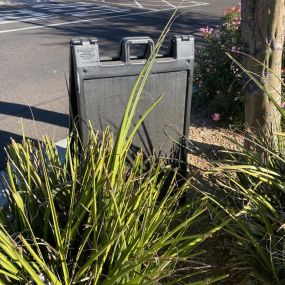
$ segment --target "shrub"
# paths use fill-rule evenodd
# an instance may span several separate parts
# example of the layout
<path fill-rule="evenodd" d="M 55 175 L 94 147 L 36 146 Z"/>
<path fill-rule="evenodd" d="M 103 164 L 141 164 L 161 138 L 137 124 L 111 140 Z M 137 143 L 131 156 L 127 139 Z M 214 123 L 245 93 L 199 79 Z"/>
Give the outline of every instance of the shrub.
<path fill-rule="evenodd" d="M 219 221 L 228 219 L 229 222 L 225 228 L 229 238 L 229 243 L 228 247 L 231 253 L 230 261 L 226 265 L 232 275 L 231 284 L 248 284 L 245 282 L 252 281 L 249 284 L 285 284 L 285 278 L 285 231 L 284 223 L 285 203 L 285 179 L 284 175 L 285 163 L 285 157 L 284 152 L 285 148 L 284 133 L 267 135 L 260 134 L 252 135 L 252 149 L 247 149 L 238 144 L 240 152 L 230 153 L 230 159 L 226 161 L 226 165 L 216 170 L 221 172 L 225 175 L 218 181 L 219 191 L 205 194 L 207 197 L 211 197 L 215 205 L 224 210 L 224 215 L 220 216 L 220 212 L 214 217 Z M 281 114 L 284 121 L 285 111 L 267 94 Z M 247 71 L 240 65 L 239 67 L 257 83 L 260 88 L 262 87 L 251 73 Z M 279 94 L 283 99 L 285 95 Z"/>
<path fill-rule="evenodd" d="M 226 123 L 234 123 L 243 122 L 244 106 L 243 107 L 242 84 L 241 71 L 224 52 L 230 52 L 239 62 L 242 56 L 236 51 L 240 51 L 241 47 L 240 18 L 240 4 L 229 9 L 226 9 L 222 18 L 221 23 L 217 30 L 208 27 L 200 29 L 203 35 L 202 45 L 198 50 L 196 54 L 196 62 L 194 79 L 195 85 L 195 90 L 193 98 L 194 102 L 204 109 L 209 117 L 214 113 L 220 114 L 220 121 Z"/>

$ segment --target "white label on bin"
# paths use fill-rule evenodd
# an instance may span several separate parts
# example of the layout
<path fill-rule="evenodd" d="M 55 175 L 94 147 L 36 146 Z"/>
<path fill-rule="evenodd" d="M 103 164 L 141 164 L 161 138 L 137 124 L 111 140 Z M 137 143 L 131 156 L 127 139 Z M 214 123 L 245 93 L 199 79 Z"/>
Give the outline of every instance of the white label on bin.
<path fill-rule="evenodd" d="M 96 47 L 76 47 L 75 51 L 76 51 L 77 66 L 80 67 L 94 66 L 94 65 L 98 64 L 98 52 L 96 52 Z"/>

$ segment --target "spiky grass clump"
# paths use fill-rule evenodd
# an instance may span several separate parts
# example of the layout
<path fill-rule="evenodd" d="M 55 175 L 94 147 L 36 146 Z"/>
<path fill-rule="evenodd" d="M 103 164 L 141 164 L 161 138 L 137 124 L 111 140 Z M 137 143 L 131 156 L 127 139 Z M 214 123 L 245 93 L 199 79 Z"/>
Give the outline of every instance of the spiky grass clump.
<path fill-rule="evenodd" d="M 10 198 L 10 209 L 14 219 L 10 221 L 1 215 L 0 244 L 1 252 L 0 275 L 2 284 L 26 284 L 32 280 L 37 284 L 47 284 L 41 280 L 47 280 L 53 284 L 155 284 L 167 278 L 169 284 L 183 284 L 183 278 L 201 273 L 205 268 L 195 265 L 193 258 L 203 252 L 195 251 L 196 246 L 218 229 L 203 230 L 201 234 L 189 234 L 192 226 L 202 221 L 206 200 L 202 199 L 179 208 L 178 200 L 189 189 L 189 180 L 181 186 L 176 185 L 176 173 L 168 166 L 164 166 L 162 162 L 149 161 L 147 170 L 142 155 L 138 154 L 132 167 L 121 163 L 112 185 L 112 154 L 114 143 L 112 135 L 106 132 L 102 141 L 98 142 L 96 134 L 92 133 L 88 146 L 81 156 L 77 153 L 77 142 L 72 155 L 69 143 L 67 150 L 65 162 L 61 162 L 55 145 L 48 139 L 39 147 L 27 140 L 20 144 L 13 143 L 10 149 L 11 161 L 8 165 L 9 181 L 11 187 Z M 177 265 L 182 263 L 188 266 L 176 272 Z"/>
<path fill-rule="evenodd" d="M 222 179 L 217 179 L 217 184 L 220 191 L 204 194 L 213 201 L 218 210 L 219 215 L 214 215 L 217 220 L 229 220 L 225 230 L 229 237 L 228 244 L 231 255 L 229 261 L 225 266 L 230 272 L 232 276 L 232 284 L 263 284 L 285 284 L 285 228 L 284 224 L 285 212 L 285 178 L 284 174 L 285 166 L 285 148 L 284 133 L 272 133 L 269 128 L 266 133 L 259 131 L 250 134 L 250 149 L 236 142 L 240 151 L 232 153 L 228 153 L 230 156 L 229 160 L 223 161 L 224 166 L 214 170 L 223 174 Z M 263 88 L 256 75 L 246 70 L 232 58 L 239 67 L 266 94 L 271 102 L 280 113 L 283 121 L 285 118 L 285 112 L 277 102 Z M 224 215 L 220 215 L 221 207 L 224 211 Z M 284 102 L 284 94 L 279 95 Z M 217 212 L 215 207 L 213 213 Z M 284 84 L 280 79 L 280 84 Z"/>

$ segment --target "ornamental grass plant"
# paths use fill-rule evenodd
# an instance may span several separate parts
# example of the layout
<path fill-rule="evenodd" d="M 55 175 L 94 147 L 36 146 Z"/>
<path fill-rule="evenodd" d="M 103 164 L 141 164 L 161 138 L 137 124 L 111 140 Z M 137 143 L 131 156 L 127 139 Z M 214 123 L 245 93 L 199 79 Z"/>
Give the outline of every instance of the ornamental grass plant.
<path fill-rule="evenodd" d="M 53 285 L 92 284 L 96 285 L 123 284 L 210 284 L 226 276 L 203 279 L 203 274 L 209 269 L 199 258 L 205 252 L 196 247 L 223 226 L 199 227 L 205 217 L 207 198 L 202 197 L 181 206 L 178 201 L 189 190 L 190 184 L 189 178 L 178 185 L 177 180 L 178 172 L 164 161 L 149 157 L 147 163 L 144 159 L 142 153 L 138 152 L 132 164 L 126 163 L 128 151 L 133 137 L 145 117 L 158 104 L 159 99 L 155 101 L 137 124 L 131 128 L 137 104 L 158 51 L 171 24 L 171 20 L 163 32 L 153 52 L 138 78 L 131 95 L 122 120 L 120 130 L 116 137 L 107 129 L 100 137 L 90 128 L 90 136 L 87 146 L 83 148 L 76 129 L 67 141 L 67 148 L 64 161 L 61 160 L 55 145 L 48 137 L 42 142 L 34 143 L 24 137 L 21 145 L 13 141 L 8 150 L 8 161 L 7 165 L 9 193 L 7 197 L 9 201 L 9 209 L 0 209 L 0 284 L 22 284 Z"/>
<path fill-rule="evenodd" d="M 252 148 L 247 148 L 235 141 L 241 151 L 233 152 L 227 152 L 229 159 L 222 161 L 224 165 L 214 170 L 220 176 L 216 176 L 216 191 L 208 191 L 204 192 L 205 197 L 211 199 L 213 208 L 211 212 L 213 220 L 217 222 L 228 220 L 225 228 L 225 243 L 230 256 L 222 267 L 223 272 L 227 272 L 232 276 L 229 280 L 230 284 L 264 284 L 269 285 L 276 284 L 280 285 L 285 283 L 285 226 L 284 222 L 285 214 L 285 178 L 284 174 L 285 164 L 285 135 L 283 131 L 279 133 L 272 133 L 269 129 L 266 134 L 259 132 L 250 135 Z M 236 60 L 235 62 L 242 71 L 262 89 L 264 87 L 259 83 L 257 75 L 245 70 Z M 284 121 L 285 112 L 271 96 L 267 94 L 271 102 L 280 113 Z M 284 93 L 280 94 L 284 101 Z M 220 208 L 224 211 L 221 216 Z M 283 86 L 283 81 L 279 79 Z"/>
<path fill-rule="evenodd" d="M 228 219 L 229 223 L 224 227 L 225 233 L 223 238 L 225 251 L 230 255 L 222 267 L 222 271 L 230 274 L 230 284 L 284 284 L 285 280 L 285 243 L 284 239 L 285 233 L 284 219 L 285 207 L 285 185 L 284 168 L 285 164 L 284 149 L 284 134 L 280 134 L 277 141 L 273 143 L 263 137 L 257 138 L 256 136 L 254 143 L 263 150 L 262 155 L 253 150 L 246 150 L 240 144 L 241 151 L 236 153 L 231 153 L 228 161 L 224 162 L 226 165 L 215 170 L 221 175 L 216 181 L 216 191 L 204 193 L 213 203 L 212 213 L 220 212 L 217 214 L 213 214 L 213 220 L 219 223 Z M 221 215 L 220 209 L 224 209 L 224 213 Z"/>
<path fill-rule="evenodd" d="M 209 269 L 198 257 L 204 252 L 195 248 L 221 227 L 204 228 L 197 234 L 196 229 L 198 224 L 203 222 L 207 199 L 198 199 L 183 206 L 179 206 L 179 200 L 189 189 L 189 180 L 179 187 L 176 183 L 176 175 L 170 167 L 159 161 L 149 158 L 150 167 L 146 169 L 142 154 L 137 155 L 133 165 L 128 165 L 122 162 L 115 173 L 112 163 L 115 142 L 112 135 L 106 131 L 101 142 L 95 133 L 91 133 L 88 148 L 78 156 L 76 140 L 75 154 L 72 154 L 69 142 L 65 162 L 61 163 L 56 147 L 48 138 L 39 147 L 24 139 L 22 144 L 13 143 L 9 148 L 10 158 L 8 169 L 10 192 L 10 212 L 12 216 L 9 220 L 1 210 L 0 241 L 0 284 L 161 284 L 184 284 L 184 278 L 196 277 Z M 209 284 L 202 281 L 194 284 Z"/>

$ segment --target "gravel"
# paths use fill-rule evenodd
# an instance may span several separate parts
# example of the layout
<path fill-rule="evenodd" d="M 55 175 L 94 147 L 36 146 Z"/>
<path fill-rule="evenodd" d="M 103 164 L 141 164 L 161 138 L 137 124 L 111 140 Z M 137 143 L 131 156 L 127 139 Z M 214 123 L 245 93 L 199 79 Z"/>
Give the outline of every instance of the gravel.
<path fill-rule="evenodd" d="M 237 143 L 243 145 L 243 136 L 242 132 L 232 127 L 234 126 L 221 127 L 221 121 L 215 122 L 210 119 L 212 118 L 207 118 L 204 113 L 200 110 L 195 110 L 195 108 L 192 112 L 191 125 L 189 133 L 189 138 L 190 144 L 189 149 L 190 155 L 189 153 L 188 161 L 190 165 L 190 169 L 197 169 L 203 171 L 211 169 L 213 167 L 213 163 L 223 156 L 223 152 L 228 151 L 238 151 L 239 147 Z M 235 141 L 236 143 L 232 142 Z"/>

